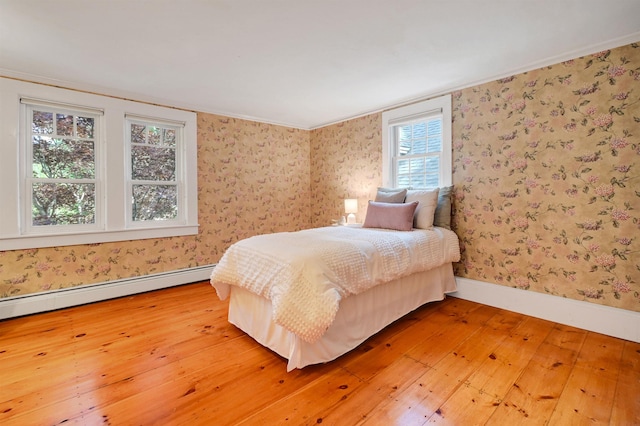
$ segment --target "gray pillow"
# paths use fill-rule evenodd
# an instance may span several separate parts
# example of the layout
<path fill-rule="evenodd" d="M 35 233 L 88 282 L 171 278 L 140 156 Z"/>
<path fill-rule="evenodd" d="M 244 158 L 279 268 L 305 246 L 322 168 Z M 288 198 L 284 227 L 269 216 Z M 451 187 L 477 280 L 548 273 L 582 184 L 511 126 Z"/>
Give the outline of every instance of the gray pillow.
<path fill-rule="evenodd" d="M 451 220 L 452 202 L 451 202 L 453 190 L 453 186 L 446 187 L 441 187 L 439 191 L 438 201 L 434 216 L 434 226 L 451 229 Z"/>
<path fill-rule="evenodd" d="M 407 188 L 385 188 L 379 187 L 376 194 L 375 202 L 394 203 L 404 203 L 407 192 Z"/>

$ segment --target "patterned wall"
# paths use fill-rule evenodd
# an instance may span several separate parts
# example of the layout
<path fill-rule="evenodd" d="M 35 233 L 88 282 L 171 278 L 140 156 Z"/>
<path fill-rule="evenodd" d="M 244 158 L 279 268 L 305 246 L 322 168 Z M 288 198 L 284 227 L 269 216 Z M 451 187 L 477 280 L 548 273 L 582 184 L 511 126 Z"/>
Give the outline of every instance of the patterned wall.
<path fill-rule="evenodd" d="M 454 183 L 455 191 L 453 226 L 462 241 L 463 259 L 455 268 L 457 276 L 636 311 L 640 311 L 640 48 L 634 44 L 459 91 L 453 94 Z M 361 210 L 381 182 L 380 113 L 312 132 L 312 208 L 316 225 L 327 222 L 336 209 L 336 201 L 348 193 L 360 197 Z M 355 177 L 364 178 L 362 185 L 351 190 Z M 361 164 L 360 158 L 368 158 L 369 166 Z"/>
<path fill-rule="evenodd" d="M 466 89 L 453 93 L 454 182 L 456 186 L 453 225 L 463 244 L 463 259 L 455 268 L 458 276 L 631 310 L 640 311 L 640 66 L 640 48 L 634 44 Z M 358 221 L 363 221 L 367 202 L 381 182 L 381 114 L 373 114 L 309 132 L 213 115 L 198 114 L 199 217 L 201 228 L 199 236 L 69 247 L 0 252 L 0 296 L 7 297 L 215 263 L 230 244 L 249 235 L 327 225 L 343 213 L 343 198 L 359 198 Z"/>
<path fill-rule="evenodd" d="M 344 215 L 344 198 L 357 198 L 359 203 L 356 219 L 362 224 L 366 211 L 367 201 L 375 197 L 376 190 L 382 180 L 381 173 L 382 162 L 381 139 L 381 114 L 373 114 L 311 131 L 311 218 L 312 226 L 328 226 L 332 219 L 338 219 Z"/>
<path fill-rule="evenodd" d="M 209 250 L 207 263 L 217 262 L 228 246 L 237 240 L 260 234 L 303 229 L 309 227 L 310 171 L 309 131 L 212 115 L 198 114 L 199 211 L 200 233 L 203 243 Z"/>
<path fill-rule="evenodd" d="M 640 311 L 640 50 L 636 44 L 588 56 L 454 93 L 454 183 L 456 187 L 456 229 L 464 245 L 464 259 L 456 268 L 457 275 L 484 281 L 632 310 Z"/>
<path fill-rule="evenodd" d="M 142 240 L 74 246 L 0 252 L 0 296 L 5 297 L 35 293 L 210 264 L 217 262 L 226 248 L 239 239 L 257 234 L 299 229 L 309 227 L 309 132 L 260 123 L 205 114 L 198 114 L 198 167 L 200 232 L 197 236 Z"/>

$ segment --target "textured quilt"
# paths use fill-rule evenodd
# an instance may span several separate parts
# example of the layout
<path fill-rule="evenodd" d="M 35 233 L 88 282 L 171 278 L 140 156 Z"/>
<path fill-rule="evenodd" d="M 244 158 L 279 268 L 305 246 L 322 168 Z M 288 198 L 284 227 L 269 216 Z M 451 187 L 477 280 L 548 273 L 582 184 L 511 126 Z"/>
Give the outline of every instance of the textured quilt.
<path fill-rule="evenodd" d="M 460 259 L 459 243 L 456 234 L 446 229 L 416 230 L 406 232 L 364 228 L 356 226 L 331 226 L 300 231 L 261 235 L 245 239 L 234 244 L 227 250 L 212 272 L 211 282 L 221 300 L 228 298 L 230 286 L 239 286 L 272 301 L 274 321 L 306 341 L 312 343 L 321 337 L 334 320 L 341 298 L 360 293 L 376 285 L 418 272 L 428 270 Z"/>

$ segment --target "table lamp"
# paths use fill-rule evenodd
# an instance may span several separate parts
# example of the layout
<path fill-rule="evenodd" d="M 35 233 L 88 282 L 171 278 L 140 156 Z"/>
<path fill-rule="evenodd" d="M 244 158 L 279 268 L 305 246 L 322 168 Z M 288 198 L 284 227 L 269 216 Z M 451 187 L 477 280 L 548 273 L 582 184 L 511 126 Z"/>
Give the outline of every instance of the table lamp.
<path fill-rule="evenodd" d="M 344 200 L 345 206 L 345 213 L 347 213 L 348 214 L 347 219 L 347 224 L 355 224 L 356 222 L 356 218 L 355 213 L 357 213 L 358 209 L 358 200 L 356 199 L 346 199 Z"/>

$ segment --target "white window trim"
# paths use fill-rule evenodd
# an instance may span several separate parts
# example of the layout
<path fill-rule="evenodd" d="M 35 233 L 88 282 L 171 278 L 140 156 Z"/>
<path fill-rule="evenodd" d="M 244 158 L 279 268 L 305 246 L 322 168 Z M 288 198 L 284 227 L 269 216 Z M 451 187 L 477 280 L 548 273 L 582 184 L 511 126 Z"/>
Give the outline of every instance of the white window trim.
<path fill-rule="evenodd" d="M 96 119 L 95 130 L 96 136 L 94 150 L 95 166 L 95 178 L 91 179 L 95 185 L 95 198 L 101 200 L 104 188 L 102 175 L 103 171 L 99 166 L 103 155 L 103 146 L 101 142 L 104 138 L 103 123 L 102 118 L 105 113 L 101 110 L 66 104 L 56 104 L 51 102 L 21 97 L 20 130 L 24 131 L 26 135 L 30 135 L 31 121 L 27 120 L 29 111 L 41 108 L 45 110 L 60 112 L 67 112 L 76 115 L 84 113 Z M 26 236 L 59 235 L 81 231 L 90 232 L 98 232 L 104 229 L 104 214 L 100 209 L 96 209 L 94 224 L 74 225 L 39 226 L 32 226 L 32 203 L 30 197 L 32 196 L 31 179 L 27 177 L 20 180 L 20 194 L 25 196 L 22 198 L 21 231 Z M 24 170 L 31 170 L 32 145 L 20 143 L 20 157 L 19 172 L 21 176 L 25 175 Z"/>
<path fill-rule="evenodd" d="M 0 183 L 0 251 L 153 238 L 160 238 L 198 234 L 197 178 L 197 118 L 194 112 L 186 111 L 32 83 L 0 77 Z M 103 129 L 105 141 L 102 153 L 106 158 L 104 165 L 97 165 L 106 183 L 104 194 L 107 200 L 104 229 L 66 233 L 54 233 L 31 235 L 25 233 L 24 219 L 20 215 L 20 205 L 26 193 L 21 180 L 24 154 L 22 145 L 24 128 L 21 119 L 21 98 L 50 101 L 55 104 L 77 105 L 104 111 Z M 131 228 L 127 226 L 126 185 L 128 163 L 126 153 L 125 118 L 127 114 L 172 122 L 185 122 L 183 153 L 186 157 L 183 170 L 185 208 L 183 217 L 178 221 L 152 228 Z"/>
<path fill-rule="evenodd" d="M 452 185 L 452 131 L 451 127 L 452 119 L 452 102 L 451 95 L 445 95 L 440 97 L 424 101 L 387 111 L 383 112 L 382 117 L 382 171 L 383 187 L 394 187 L 394 180 L 392 162 L 393 162 L 394 138 L 392 134 L 394 126 L 400 123 L 408 122 L 434 111 L 441 111 L 443 118 L 443 138 L 442 153 L 440 157 L 440 174 L 439 178 L 440 186 L 448 186 Z"/>
<path fill-rule="evenodd" d="M 131 174 L 131 161 L 132 157 L 131 148 L 131 140 L 130 127 L 131 123 L 171 127 L 175 129 L 178 135 L 177 139 L 182 142 L 176 148 L 176 181 L 166 182 L 168 184 L 175 184 L 177 188 L 178 200 L 178 217 L 175 219 L 162 221 L 166 224 L 172 223 L 179 224 L 183 223 L 185 219 L 183 214 L 185 211 L 184 207 L 188 200 L 186 199 L 183 184 L 185 180 L 185 171 L 182 165 L 184 159 L 187 154 L 184 149 L 185 133 L 185 122 L 162 120 L 156 118 L 139 116 L 127 114 L 125 118 L 125 128 L 127 168 L 126 177 L 127 182 L 125 195 L 127 199 L 133 198 L 132 188 L 135 182 Z M 132 203 L 128 203 L 126 207 L 126 224 L 127 228 L 147 228 L 154 227 L 156 221 L 133 221 L 132 217 L 133 213 L 132 207 Z"/>

